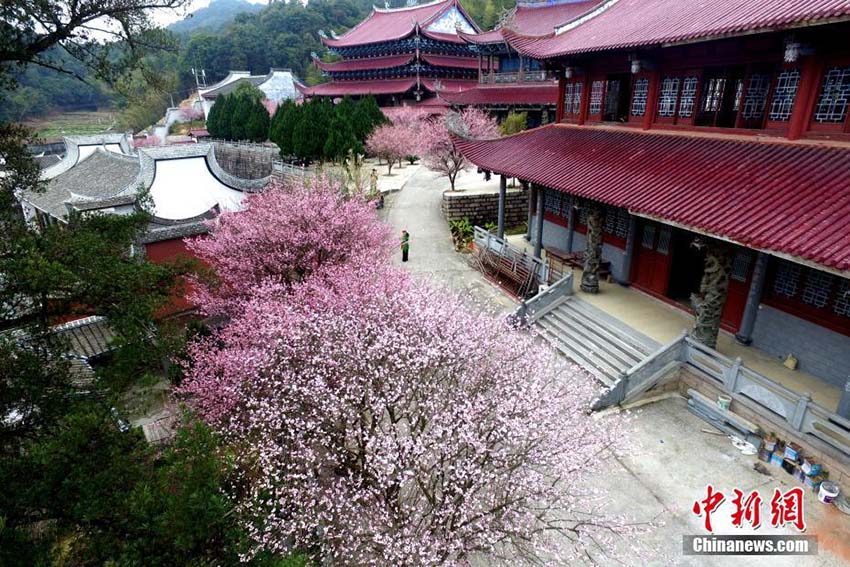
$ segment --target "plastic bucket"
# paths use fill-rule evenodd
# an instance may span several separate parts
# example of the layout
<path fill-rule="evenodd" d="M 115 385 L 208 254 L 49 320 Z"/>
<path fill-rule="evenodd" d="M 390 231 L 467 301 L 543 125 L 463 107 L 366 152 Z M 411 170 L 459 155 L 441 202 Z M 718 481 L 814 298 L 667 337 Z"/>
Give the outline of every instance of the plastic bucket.
<path fill-rule="evenodd" d="M 828 504 L 833 502 L 838 496 L 840 492 L 840 488 L 833 482 L 825 481 L 821 483 L 818 494 L 818 499 L 823 503 Z"/>
<path fill-rule="evenodd" d="M 723 395 L 719 395 L 717 399 L 717 405 L 720 409 L 725 411 L 729 410 L 730 406 L 732 400 L 730 396 Z"/>

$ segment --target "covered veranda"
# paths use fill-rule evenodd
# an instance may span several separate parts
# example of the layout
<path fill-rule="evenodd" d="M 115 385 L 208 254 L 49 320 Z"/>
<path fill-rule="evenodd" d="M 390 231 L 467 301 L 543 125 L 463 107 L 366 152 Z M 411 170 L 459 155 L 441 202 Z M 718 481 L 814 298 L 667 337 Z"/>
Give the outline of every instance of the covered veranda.
<path fill-rule="evenodd" d="M 829 315 L 846 317 L 840 295 L 850 272 L 850 233 L 848 229 L 850 186 L 841 172 L 850 167 L 850 147 L 632 131 L 607 127 L 594 128 L 553 125 L 504 139 L 488 140 L 454 139 L 459 149 L 479 167 L 504 176 L 515 177 L 531 185 L 527 244 L 537 257 L 553 252 L 583 253 L 580 297 L 662 344 L 689 328 L 695 338 L 796 392 L 810 392 L 816 402 L 843 415 L 850 415 L 850 394 L 843 359 L 850 351 L 848 334 L 773 308 L 764 296 L 779 290 L 782 269 L 796 274 L 792 292 L 799 296 L 811 279 L 827 281 Z M 645 280 L 635 284 L 656 297 L 626 287 L 639 273 L 638 266 L 660 282 L 656 293 Z M 761 324 L 759 341 L 793 346 L 781 354 L 752 344 L 757 319 Z M 673 256 L 677 245 L 679 262 L 648 266 L 646 251 Z M 613 280 L 622 285 L 606 283 L 599 268 L 612 263 Z M 618 234 L 609 218 L 612 210 L 622 217 Z M 553 222 L 552 211 L 561 206 L 562 223 Z M 729 282 L 736 269 L 742 270 L 742 279 Z M 806 364 L 795 370 L 796 352 Z M 828 342 L 837 345 L 837 349 L 819 348 Z M 690 294 L 694 316 L 687 312 Z M 553 194 L 565 205 L 552 204 Z M 680 261 L 692 255 L 690 263 Z"/>

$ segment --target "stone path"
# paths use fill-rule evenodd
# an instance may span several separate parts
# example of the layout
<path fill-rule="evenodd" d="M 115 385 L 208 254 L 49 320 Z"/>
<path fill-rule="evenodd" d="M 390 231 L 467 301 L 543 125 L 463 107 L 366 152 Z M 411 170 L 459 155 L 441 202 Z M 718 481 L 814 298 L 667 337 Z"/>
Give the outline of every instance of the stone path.
<path fill-rule="evenodd" d="M 442 192 L 449 187 L 448 180 L 422 167 L 410 178 L 402 191 L 387 197 L 385 219 L 392 225 L 400 240 L 402 229 L 410 233 L 410 254 L 406 269 L 437 284 L 446 286 L 458 292 L 464 299 L 491 311 L 506 314 L 515 308 L 516 302 L 484 278 L 468 262 L 469 256 L 455 253 L 447 224 L 442 215 L 440 208 Z M 401 265 L 401 250 L 394 258 L 394 263 Z"/>
<path fill-rule="evenodd" d="M 754 567 L 768 564 L 772 567 L 834 567 L 850 564 L 850 518 L 821 505 L 810 491 L 805 492 L 806 516 L 809 528 L 806 533 L 821 538 L 821 553 L 817 556 L 794 557 L 722 556 L 688 557 L 682 555 L 682 535 L 703 535 L 702 519 L 690 513 L 693 502 L 704 497 L 707 483 L 731 496 L 733 487 L 748 492 L 757 488 L 765 501 L 762 510 L 762 524 L 770 523 L 769 500 L 776 486 L 784 491 L 800 485 L 779 468 L 769 467 L 770 474 L 764 475 L 752 470 L 757 458 L 741 455 L 726 437 L 705 433 L 712 428 L 688 411 L 684 398 L 674 398 L 648 405 L 635 412 L 631 426 L 631 451 L 623 457 L 608 457 L 605 464 L 606 474 L 597 478 L 597 485 L 613 497 L 608 512 L 622 512 L 640 523 L 659 519 L 665 524 L 642 538 L 640 543 L 651 551 L 647 557 L 630 556 L 630 542 L 621 542 L 625 564 L 597 556 L 599 565 Z M 401 191 L 388 197 L 382 215 L 400 235 L 402 228 L 411 232 L 410 261 L 403 266 L 415 275 L 452 289 L 474 304 L 495 313 L 509 313 L 516 304 L 468 264 L 466 257 L 454 252 L 447 225 L 440 212 L 441 195 L 449 183 L 423 167 L 416 172 Z M 756 532 L 739 531 L 730 525 L 730 497 L 712 519 L 718 534 L 767 534 L 795 532 L 762 528 Z M 400 251 L 393 261 L 401 265 Z"/>

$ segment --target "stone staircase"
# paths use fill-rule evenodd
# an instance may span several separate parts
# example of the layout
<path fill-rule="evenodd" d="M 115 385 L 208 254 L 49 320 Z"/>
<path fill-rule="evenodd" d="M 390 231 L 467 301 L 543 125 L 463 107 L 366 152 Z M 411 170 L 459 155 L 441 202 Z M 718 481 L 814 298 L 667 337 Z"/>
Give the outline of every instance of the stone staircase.
<path fill-rule="evenodd" d="M 592 374 L 608 387 L 613 386 L 619 376 L 643 360 L 651 353 L 657 350 L 661 345 L 586 302 L 573 296 L 563 301 L 540 317 L 535 322 L 543 338 L 559 351 Z"/>

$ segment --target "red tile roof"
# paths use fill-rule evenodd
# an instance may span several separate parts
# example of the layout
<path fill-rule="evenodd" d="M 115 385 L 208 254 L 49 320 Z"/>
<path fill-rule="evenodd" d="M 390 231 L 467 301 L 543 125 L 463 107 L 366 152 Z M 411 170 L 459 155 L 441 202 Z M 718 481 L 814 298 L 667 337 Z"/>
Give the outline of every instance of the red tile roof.
<path fill-rule="evenodd" d="M 468 89 L 473 88 L 478 84 L 476 80 L 463 80 L 422 78 L 421 83 L 423 87 L 432 92 L 438 92 L 442 93 L 451 92 L 459 92 Z"/>
<path fill-rule="evenodd" d="M 424 26 L 434 20 L 450 7 L 456 4 L 456 0 L 440 0 L 419 6 L 390 9 L 384 9 L 374 8 L 370 15 L 346 33 L 336 39 L 322 37 L 323 43 L 330 47 L 344 47 L 398 40 L 406 37 L 414 31 L 417 25 Z"/>
<path fill-rule="evenodd" d="M 404 78 L 402 79 L 395 79 L 364 81 L 334 81 L 307 88 L 303 91 L 306 96 L 334 96 L 380 94 L 401 94 L 415 87 L 416 83 L 416 78 Z"/>
<path fill-rule="evenodd" d="M 439 41 L 462 44 L 465 43 L 463 39 L 454 33 L 449 33 L 429 31 L 422 29 L 422 35 L 429 38 Z"/>
<path fill-rule="evenodd" d="M 412 62 L 415 57 L 414 54 L 401 55 L 363 59 L 351 59 L 330 63 L 323 62 L 315 57 L 312 62 L 320 69 L 330 72 L 338 72 L 368 70 L 388 68 L 404 66 Z"/>
<path fill-rule="evenodd" d="M 456 147 L 473 163 L 482 168 L 599 201 L 741 243 L 752 248 L 775 252 L 809 261 L 849 274 L 850 270 L 850 148 L 809 143 L 643 132 L 624 128 L 580 127 L 560 124 L 546 126 L 497 140 L 470 140 L 455 138 Z"/>
<path fill-rule="evenodd" d="M 580 24 L 578 19 L 561 27 L 562 33 L 539 36 L 505 29 L 504 35 L 511 45 L 523 54 L 540 59 L 578 53 L 673 43 L 762 31 L 770 31 L 829 22 L 838 19 L 850 19 L 850 3 L 846 0 L 609 0 L 595 10 L 599 12 Z"/>
<path fill-rule="evenodd" d="M 564 24 L 588 12 L 598 5 L 603 0 L 581 0 L 564 2 L 557 4 L 533 5 L 523 5 L 517 6 L 514 12 L 504 25 L 504 29 L 510 29 L 523 35 L 536 36 L 552 33 L 557 26 Z M 505 41 L 502 32 L 502 28 L 478 34 L 458 34 L 465 40 L 471 43 L 497 43 Z"/>
<path fill-rule="evenodd" d="M 446 100 L 449 104 L 464 105 L 517 104 L 542 104 L 553 105 L 557 104 L 558 88 L 557 83 L 548 83 L 529 84 L 481 85 L 456 93 L 440 93 L 440 97 Z"/>
<path fill-rule="evenodd" d="M 470 57 L 448 56 L 422 54 L 421 58 L 428 63 L 434 66 L 473 69 L 478 69 L 478 59 Z"/>

